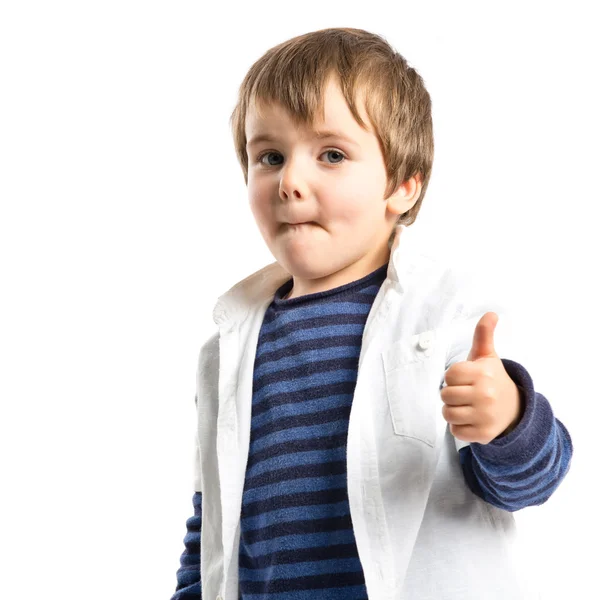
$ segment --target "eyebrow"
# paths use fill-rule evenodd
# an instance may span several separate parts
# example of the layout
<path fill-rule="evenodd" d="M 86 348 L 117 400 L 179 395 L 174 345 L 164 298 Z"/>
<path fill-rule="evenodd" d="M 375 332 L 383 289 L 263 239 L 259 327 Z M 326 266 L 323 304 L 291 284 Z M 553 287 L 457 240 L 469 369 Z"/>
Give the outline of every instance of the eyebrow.
<path fill-rule="evenodd" d="M 313 131 L 313 137 L 317 139 L 326 139 L 335 138 L 340 139 L 353 146 L 359 147 L 358 143 L 348 137 L 340 132 L 332 130 Z M 276 137 L 268 134 L 259 134 L 248 141 L 247 146 L 248 147 L 252 146 L 264 141 L 271 142 L 277 141 Z"/>

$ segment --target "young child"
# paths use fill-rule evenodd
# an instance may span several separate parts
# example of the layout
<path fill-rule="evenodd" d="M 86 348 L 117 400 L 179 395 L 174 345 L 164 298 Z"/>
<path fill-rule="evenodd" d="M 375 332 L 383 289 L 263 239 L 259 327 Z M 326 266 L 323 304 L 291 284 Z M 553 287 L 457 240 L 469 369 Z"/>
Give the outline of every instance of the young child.
<path fill-rule="evenodd" d="M 195 494 L 173 600 L 200 598 L 207 600 L 482 600 L 519 599 L 525 597 L 510 550 L 515 534 L 514 511 L 546 502 L 570 470 L 572 439 L 522 365 L 498 355 L 493 331 L 504 310 L 473 277 L 420 250 L 407 227 L 415 221 L 430 179 L 434 147 L 430 97 L 419 74 L 379 36 L 358 29 L 342 28 L 310 32 L 273 47 L 251 67 L 241 86 L 232 121 L 236 151 L 243 171 L 253 216 L 276 262 L 244 279 L 219 298 L 213 314 L 219 331 L 201 347 L 198 366 Z"/>

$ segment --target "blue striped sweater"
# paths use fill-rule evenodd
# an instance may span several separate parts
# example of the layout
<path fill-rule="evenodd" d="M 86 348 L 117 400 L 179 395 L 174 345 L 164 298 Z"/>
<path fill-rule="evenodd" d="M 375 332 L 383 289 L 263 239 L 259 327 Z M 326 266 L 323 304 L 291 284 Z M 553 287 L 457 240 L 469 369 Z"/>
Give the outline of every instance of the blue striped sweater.
<path fill-rule="evenodd" d="M 240 600 L 270 600 L 367 599 L 366 587 L 353 531 L 347 494 L 346 447 L 350 411 L 356 379 L 363 329 L 373 301 L 387 274 L 387 264 L 360 280 L 323 292 L 284 300 L 294 281 L 290 279 L 279 288 L 265 314 L 258 340 L 254 369 L 250 445 L 242 503 L 239 561 Z M 546 397 L 535 391 L 530 376 L 520 364 L 502 358 L 505 369 L 518 386 L 526 407 L 518 427 L 520 434 L 506 447 L 502 436 L 485 445 L 474 443 L 459 450 L 465 481 L 472 491 L 491 504 L 511 512 L 547 501 L 571 467 L 572 441 L 564 425 L 555 418 Z M 197 600 L 201 598 L 200 572 L 201 492 L 193 495 L 194 516 L 186 521 L 187 532 L 177 574 L 177 588 L 171 600 Z"/>

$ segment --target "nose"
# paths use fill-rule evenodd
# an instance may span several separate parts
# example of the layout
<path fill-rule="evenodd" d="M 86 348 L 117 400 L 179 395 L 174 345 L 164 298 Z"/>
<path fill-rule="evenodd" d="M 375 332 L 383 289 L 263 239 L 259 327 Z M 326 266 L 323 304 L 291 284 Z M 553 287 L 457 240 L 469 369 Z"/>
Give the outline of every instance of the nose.
<path fill-rule="evenodd" d="M 300 199 L 306 198 L 307 194 L 306 187 L 306 183 L 302 173 L 302 170 L 297 160 L 295 163 L 290 160 L 280 171 L 281 175 L 279 190 L 281 200 Z"/>

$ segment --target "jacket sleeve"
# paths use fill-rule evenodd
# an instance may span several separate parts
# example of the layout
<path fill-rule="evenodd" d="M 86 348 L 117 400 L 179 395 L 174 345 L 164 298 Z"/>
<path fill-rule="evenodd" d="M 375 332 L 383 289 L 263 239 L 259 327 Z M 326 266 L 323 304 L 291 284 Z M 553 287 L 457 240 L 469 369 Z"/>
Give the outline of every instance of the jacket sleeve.
<path fill-rule="evenodd" d="M 510 433 L 496 438 L 487 444 L 473 443 L 459 451 L 461 464 L 466 482 L 472 491 L 490 504 L 511 512 L 530 506 L 539 505 L 547 501 L 565 477 L 570 468 L 573 446 L 569 432 L 561 421 L 555 418 L 549 402 L 541 393 L 535 391 L 531 377 L 522 365 L 508 359 L 502 359 L 506 371 L 516 384 L 524 401 L 525 410 L 520 422 Z"/>
<path fill-rule="evenodd" d="M 193 509 L 193 515 L 186 522 L 187 533 L 184 538 L 185 549 L 180 558 L 180 566 L 176 573 L 177 581 L 176 591 L 170 600 L 201 600 L 200 546 L 201 538 L 202 516 L 202 478 L 199 443 L 197 432 L 195 436 L 194 479 L 195 491 L 192 499 Z M 197 394 L 194 401 L 197 409 Z"/>
<path fill-rule="evenodd" d="M 196 430 L 194 449 L 194 489 L 197 493 L 202 491 L 202 466 L 200 454 L 200 447 L 197 428 Z M 196 411 L 198 411 L 198 397 L 196 393 L 195 399 Z"/>

